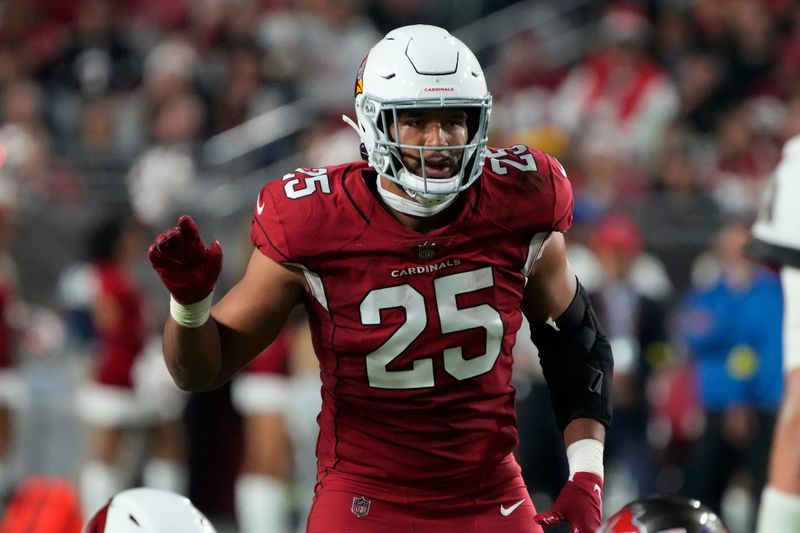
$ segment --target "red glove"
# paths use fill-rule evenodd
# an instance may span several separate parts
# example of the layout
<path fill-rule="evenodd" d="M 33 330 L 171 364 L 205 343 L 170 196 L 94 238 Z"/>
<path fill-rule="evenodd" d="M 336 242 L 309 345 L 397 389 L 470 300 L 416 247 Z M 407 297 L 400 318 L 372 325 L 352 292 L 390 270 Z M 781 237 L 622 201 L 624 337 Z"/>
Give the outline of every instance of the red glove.
<path fill-rule="evenodd" d="M 573 533 L 593 533 L 600 527 L 602 519 L 602 506 L 601 501 L 603 481 L 597 474 L 586 472 L 576 472 L 573 477 L 562 489 L 548 513 L 539 513 L 534 516 L 534 521 L 540 525 L 548 527 L 567 522 L 571 524 Z"/>
<path fill-rule="evenodd" d="M 178 225 L 162 232 L 148 250 L 148 256 L 153 267 L 174 299 L 181 304 L 191 304 L 200 301 L 212 292 L 222 268 L 222 249 L 218 241 L 213 241 L 208 249 L 204 244 L 196 224 L 190 216 L 182 215 L 178 220 Z"/>

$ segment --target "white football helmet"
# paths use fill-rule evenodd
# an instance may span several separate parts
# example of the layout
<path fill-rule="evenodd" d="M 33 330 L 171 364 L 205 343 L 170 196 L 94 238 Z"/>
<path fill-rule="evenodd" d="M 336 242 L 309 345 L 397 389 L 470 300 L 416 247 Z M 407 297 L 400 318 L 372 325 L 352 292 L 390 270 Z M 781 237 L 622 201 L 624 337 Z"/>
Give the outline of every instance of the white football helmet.
<path fill-rule="evenodd" d="M 85 533 L 217 533 L 210 521 L 185 497 L 165 490 L 146 488 L 134 488 L 120 492 L 110 499 L 108 503 L 93 516 L 84 529 Z"/>
<path fill-rule="evenodd" d="M 393 30 L 372 48 L 361 64 L 355 85 L 355 105 L 357 125 L 345 117 L 346 121 L 354 127 L 360 136 L 369 164 L 382 176 L 401 185 L 409 195 L 422 205 L 440 204 L 453 199 L 458 193 L 471 185 L 480 175 L 483 167 L 491 108 L 491 99 L 481 67 L 471 50 L 462 42 L 442 28 L 428 25 L 412 25 Z M 396 131 L 393 140 L 387 129 L 397 124 L 397 112 L 404 109 L 441 107 L 461 108 L 467 112 L 468 142 L 464 145 L 437 148 L 412 145 L 400 145 Z M 453 177 L 446 179 L 433 179 L 411 173 L 403 164 L 400 150 L 418 150 L 423 169 L 425 168 L 423 150 L 464 150 L 460 168 Z"/>

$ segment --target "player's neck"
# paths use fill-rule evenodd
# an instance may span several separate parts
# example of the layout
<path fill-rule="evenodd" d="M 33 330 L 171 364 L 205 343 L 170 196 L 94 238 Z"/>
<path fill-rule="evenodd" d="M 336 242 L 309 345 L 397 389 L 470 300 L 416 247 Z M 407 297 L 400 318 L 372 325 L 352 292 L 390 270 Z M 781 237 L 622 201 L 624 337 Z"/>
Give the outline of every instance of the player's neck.
<path fill-rule="evenodd" d="M 419 233 L 425 233 L 446 226 L 454 220 L 462 203 L 460 199 L 443 211 L 439 213 L 426 217 L 410 215 L 396 210 L 388 206 L 382 202 L 388 211 L 400 222 L 405 226 Z"/>
<path fill-rule="evenodd" d="M 427 216 L 409 214 L 394 208 L 386 203 L 377 190 L 373 182 L 370 186 L 370 190 L 383 207 L 395 218 L 402 224 L 408 228 L 419 233 L 425 233 L 445 226 L 453 221 L 457 216 L 463 204 L 463 198 L 459 197 L 449 206 L 440 212 Z M 382 178 L 382 186 L 390 191 L 394 194 L 403 196 L 408 198 L 405 192 L 396 184 L 388 180 Z"/>

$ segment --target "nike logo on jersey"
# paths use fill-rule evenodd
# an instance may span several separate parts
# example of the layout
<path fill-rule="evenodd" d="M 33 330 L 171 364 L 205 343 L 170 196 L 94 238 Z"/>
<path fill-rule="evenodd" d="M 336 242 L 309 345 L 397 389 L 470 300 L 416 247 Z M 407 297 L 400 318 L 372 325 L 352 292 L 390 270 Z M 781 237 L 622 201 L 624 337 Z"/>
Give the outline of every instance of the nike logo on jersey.
<path fill-rule="evenodd" d="M 597 494 L 601 496 L 602 496 L 602 494 L 601 487 L 597 484 L 595 484 L 593 490 L 599 493 Z"/>
<path fill-rule="evenodd" d="M 517 508 L 525 502 L 524 498 L 507 508 L 502 504 L 500 506 L 500 512 L 502 516 L 508 516 L 514 512 Z"/>
<path fill-rule="evenodd" d="M 257 199 L 257 214 L 260 215 L 261 215 L 264 209 L 265 205 L 265 204 L 262 203 L 260 197 L 260 193 Z"/>

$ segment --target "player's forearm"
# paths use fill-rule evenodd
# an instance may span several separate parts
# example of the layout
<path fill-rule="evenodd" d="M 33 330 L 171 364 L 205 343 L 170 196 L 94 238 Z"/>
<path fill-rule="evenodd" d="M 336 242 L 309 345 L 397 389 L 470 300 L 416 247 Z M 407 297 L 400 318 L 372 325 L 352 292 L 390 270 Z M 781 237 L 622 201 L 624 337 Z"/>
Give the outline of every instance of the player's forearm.
<path fill-rule="evenodd" d="M 564 442 L 566 447 L 579 440 L 586 439 L 593 439 L 603 443 L 605 438 L 605 427 L 598 421 L 588 418 L 576 418 L 569 423 L 564 430 L 563 434 Z"/>
<path fill-rule="evenodd" d="M 205 391 L 213 389 L 221 385 L 225 381 L 220 378 L 222 365 L 220 337 L 218 327 L 214 319 L 210 318 L 201 326 L 192 328 L 179 325 L 170 315 L 166 321 L 164 329 L 164 357 L 170 373 L 177 386 L 183 390 L 190 391 Z"/>
<path fill-rule="evenodd" d="M 576 418 L 567 425 L 563 433 L 569 468 L 570 479 L 579 472 L 587 472 L 597 475 L 601 481 L 604 476 L 604 449 L 605 427 L 598 421 L 588 418 Z"/>

